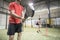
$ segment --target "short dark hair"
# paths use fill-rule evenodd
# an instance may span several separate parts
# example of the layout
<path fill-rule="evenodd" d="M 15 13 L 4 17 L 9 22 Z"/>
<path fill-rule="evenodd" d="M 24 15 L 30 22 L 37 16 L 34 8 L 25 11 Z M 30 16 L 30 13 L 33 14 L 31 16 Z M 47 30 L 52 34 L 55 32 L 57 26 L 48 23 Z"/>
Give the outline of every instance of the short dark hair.
<path fill-rule="evenodd" d="M 40 17 L 39 20 L 41 19 Z"/>

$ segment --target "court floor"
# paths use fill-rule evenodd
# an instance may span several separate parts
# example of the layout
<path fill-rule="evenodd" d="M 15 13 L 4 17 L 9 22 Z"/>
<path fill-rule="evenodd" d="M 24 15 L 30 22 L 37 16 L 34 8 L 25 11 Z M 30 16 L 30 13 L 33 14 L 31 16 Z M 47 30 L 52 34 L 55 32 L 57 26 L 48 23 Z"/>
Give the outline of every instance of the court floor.
<path fill-rule="evenodd" d="M 22 36 L 22 40 L 60 40 L 60 29 L 54 28 L 48 28 L 47 32 L 46 33 L 46 28 L 41 28 L 41 32 L 39 33 L 36 32 L 36 28 L 23 28 Z M 0 40 L 8 40 L 7 32 L 8 31 L 4 29 L 0 29 Z M 17 34 L 16 32 L 14 40 L 18 40 L 15 38 L 17 38 Z M 46 35 L 47 35 L 47 36 L 46 37 Z"/>

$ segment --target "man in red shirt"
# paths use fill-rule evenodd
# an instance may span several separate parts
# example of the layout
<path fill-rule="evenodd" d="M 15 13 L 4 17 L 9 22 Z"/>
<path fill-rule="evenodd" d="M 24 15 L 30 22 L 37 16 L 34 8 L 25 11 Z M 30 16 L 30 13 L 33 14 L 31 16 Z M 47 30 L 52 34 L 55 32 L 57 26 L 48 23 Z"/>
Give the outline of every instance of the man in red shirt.
<path fill-rule="evenodd" d="M 17 31 L 18 35 L 17 40 L 21 40 L 21 36 L 22 28 L 22 21 L 24 18 L 22 15 L 22 13 L 23 9 L 24 9 L 22 5 L 20 5 L 20 1 L 22 0 L 15 0 L 15 2 L 11 2 L 9 5 L 10 16 L 9 17 L 9 25 L 7 34 L 9 35 L 9 40 L 14 40 L 14 35 Z"/>

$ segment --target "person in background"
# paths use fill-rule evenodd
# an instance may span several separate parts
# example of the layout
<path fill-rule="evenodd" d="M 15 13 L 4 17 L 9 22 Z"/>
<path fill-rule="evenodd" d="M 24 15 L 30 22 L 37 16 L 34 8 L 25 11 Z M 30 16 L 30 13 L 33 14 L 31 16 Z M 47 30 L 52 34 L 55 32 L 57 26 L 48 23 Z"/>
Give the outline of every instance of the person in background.
<path fill-rule="evenodd" d="M 41 32 L 40 31 L 41 23 L 40 19 L 42 18 L 39 18 L 36 23 L 37 27 L 37 33 Z"/>

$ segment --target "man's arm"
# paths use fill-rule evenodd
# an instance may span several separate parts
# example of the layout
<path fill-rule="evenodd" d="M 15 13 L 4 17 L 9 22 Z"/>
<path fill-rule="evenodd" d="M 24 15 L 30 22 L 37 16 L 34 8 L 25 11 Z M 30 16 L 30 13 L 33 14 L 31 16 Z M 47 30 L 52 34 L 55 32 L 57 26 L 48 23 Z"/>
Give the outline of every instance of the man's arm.
<path fill-rule="evenodd" d="M 16 18 L 23 19 L 22 17 L 17 15 L 14 10 L 10 10 L 10 15 Z"/>
<path fill-rule="evenodd" d="M 25 8 L 22 12 L 22 17 L 24 18 L 26 11 L 26 10 Z"/>

